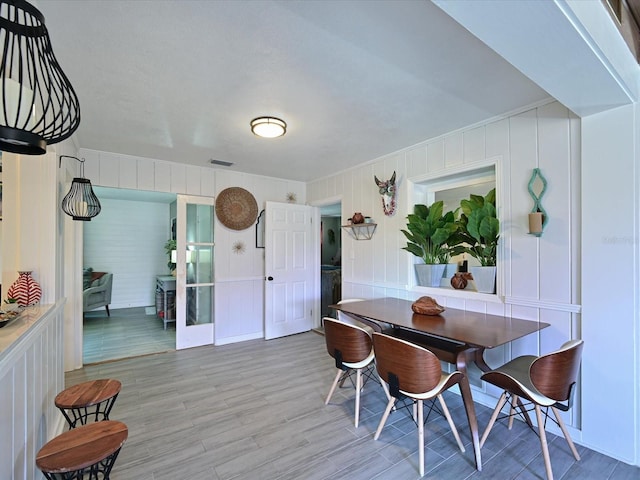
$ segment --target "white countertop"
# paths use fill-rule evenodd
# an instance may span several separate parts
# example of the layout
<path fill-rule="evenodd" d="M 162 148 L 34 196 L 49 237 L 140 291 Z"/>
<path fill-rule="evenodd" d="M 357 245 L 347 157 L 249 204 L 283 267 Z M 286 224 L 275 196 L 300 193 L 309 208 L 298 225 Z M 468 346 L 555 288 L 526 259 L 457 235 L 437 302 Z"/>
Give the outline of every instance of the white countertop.
<path fill-rule="evenodd" d="M 51 309 L 55 306 L 51 304 L 37 305 L 26 307 L 19 317 L 15 319 L 1 329 L 0 327 L 0 359 L 5 355 L 12 345 L 20 338 L 40 319 Z"/>

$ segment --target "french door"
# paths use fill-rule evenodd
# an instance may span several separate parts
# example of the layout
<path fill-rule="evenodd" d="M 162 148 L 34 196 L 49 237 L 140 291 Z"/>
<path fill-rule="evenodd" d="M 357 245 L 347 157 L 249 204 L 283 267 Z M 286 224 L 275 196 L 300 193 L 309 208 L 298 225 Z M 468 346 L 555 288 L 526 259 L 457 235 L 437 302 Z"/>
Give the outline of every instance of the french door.
<path fill-rule="evenodd" d="M 204 345 L 212 345 L 214 341 L 214 199 L 209 197 L 178 195 L 177 199 L 176 296 L 176 350 Z"/>

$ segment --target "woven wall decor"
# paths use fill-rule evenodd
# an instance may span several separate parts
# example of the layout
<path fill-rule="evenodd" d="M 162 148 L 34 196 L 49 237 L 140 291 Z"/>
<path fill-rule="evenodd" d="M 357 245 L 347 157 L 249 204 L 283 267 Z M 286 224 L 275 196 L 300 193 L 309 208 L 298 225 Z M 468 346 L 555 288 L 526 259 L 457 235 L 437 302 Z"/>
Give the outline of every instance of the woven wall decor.
<path fill-rule="evenodd" d="M 235 230 L 244 230 L 254 224 L 257 218 L 258 212 L 257 203 L 253 195 L 245 189 L 238 187 L 225 188 L 217 197 L 215 203 L 216 215 L 222 224 L 228 228 Z"/>

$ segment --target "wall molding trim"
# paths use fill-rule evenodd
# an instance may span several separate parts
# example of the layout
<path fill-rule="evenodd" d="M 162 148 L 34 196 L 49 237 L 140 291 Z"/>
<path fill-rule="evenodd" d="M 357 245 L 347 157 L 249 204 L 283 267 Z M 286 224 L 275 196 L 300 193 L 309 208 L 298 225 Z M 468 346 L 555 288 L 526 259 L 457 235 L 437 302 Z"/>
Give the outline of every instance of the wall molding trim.
<path fill-rule="evenodd" d="M 581 313 L 581 304 L 572 304 L 557 302 L 553 302 L 535 299 L 521 297 L 505 296 L 504 299 L 505 304 L 523 306 L 542 309 L 575 313 Z"/>

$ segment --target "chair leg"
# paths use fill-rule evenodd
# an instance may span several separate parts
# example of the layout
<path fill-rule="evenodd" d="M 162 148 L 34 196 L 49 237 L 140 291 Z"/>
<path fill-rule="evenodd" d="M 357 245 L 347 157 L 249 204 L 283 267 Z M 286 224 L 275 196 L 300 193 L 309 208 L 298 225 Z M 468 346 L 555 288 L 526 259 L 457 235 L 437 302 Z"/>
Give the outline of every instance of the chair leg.
<path fill-rule="evenodd" d="M 392 397 L 389 401 L 381 419 L 375 434 L 374 439 L 374 440 L 378 440 L 379 437 L 383 428 L 392 409 L 395 403 L 395 398 Z"/>
<path fill-rule="evenodd" d="M 386 397 L 388 401 L 392 399 L 388 390 L 388 387 L 385 381 L 380 377 L 379 373 L 378 372 L 378 377 L 381 386 L 384 391 Z"/>
<path fill-rule="evenodd" d="M 356 387 L 355 410 L 355 427 L 357 428 L 359 424 L 360 397 L 362 386 L 362 373 L 360 367 L 356 371 Z"/>
<path fill-rule="evenodd" d="M 480 441 L 480 447 L 482 447 L 496 420 L 502 408 L 506 401 L 506 391 L 504 391 L 500 397 L 487 426 Z"/>
<path fill-rule="evenodd" d="M 560 415 L 560 413 L 555 407 L 551 407 L 553 411 L 557 421 L 570 448 L 573 454 L 575 459 L 579 461 L 580 457 L 568 431 L 567 431 L 564 423 Z"/>
<path fill-rule="evenodd" d="M 106 310 L 108 318 L 109 316 L 110 318 L 110 314 L 109 307 L 108 305 L 105 305 Z"/>
<path fill-rule="evenodd" d="M 551 467 L 550 458 L 548 450 L 548 447 L 542 414 L 540 406 L 536 404 L 535 406 L 536 417 L 538 425 L 538 429 L 540 440 L 545 466 L 547 477 L 548 480 L 553 480 L 553 473 Z"/>
<path fill-rule="evenodd" d="M 437 397 L 439 401 L 444 415 L 448 422 L 452 432 L 462 453 L 466 451 L 460 438 L 456 427 L 453 421 L 444 399 L 440 393 Z"/>
<path fill-rule="evenodd" d="M 424 476 L 424 423 L 423 400 L 419 399 L 414 405 L 417 403 L 418 417 L 417 421 L 418 425 L 419 457 L 420 477 Z"/>
<path fill-rule="evenodd" d="M 513 422 L 516 411 L 516 407 L 518 399 L 518 395 L 512 394 L 510 411 L 509 414 L 508 429 L 511 430 L 513 425 Z"/>
<path fill-rule="evenodd" d="M 338 371 L 334 380 L 332 384 L 328 395 L 325 401 L 326 406 L 329 402 L 333 394 L 342 374 L 345 373 L 341 370 L 338 370 Z"/>

